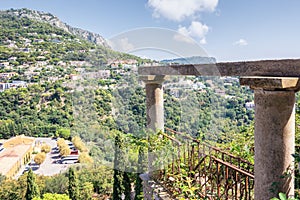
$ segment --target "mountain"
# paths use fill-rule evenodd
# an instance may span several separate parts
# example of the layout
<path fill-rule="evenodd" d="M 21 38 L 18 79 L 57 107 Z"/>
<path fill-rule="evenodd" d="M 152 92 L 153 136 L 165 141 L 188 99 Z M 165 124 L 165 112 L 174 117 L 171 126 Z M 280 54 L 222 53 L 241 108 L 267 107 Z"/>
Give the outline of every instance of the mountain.
<path fill-rule="evenodd" d="M 90 31 L 85 30 L 78 28 L 73 27 L 63 22 L 57 17 L 50 13 L 32 10 L 24 8 L 22 9 L 12 9 L 4 11 L 0 11 L 2 13 L 4 13 L 14 15 L 18 17 L 28 18 L 33 20 L 37 20 L 43 22 L 49 23 L 49 24 L 58 28 L 60 28 L 69 33 L 73 35 L 74 35 L 98 45 L 105 46 L 103 47 L 109 48 L 109 46 L 105 39 L 99 34 L 90 32 Z"/>
<path fill-rule="evenodd" d="M 216 59 L 213 57 L 204 57 L 198 56 L 195 56 L 191 57 L 181 58 L 169 59 L 160 61 L 161 63 L 170 64 L 211 64 L 216 63 Z"/>
<path fill-rule="evenodd" d="M 19 80 L 30 82 L 37 82 L 63 80 L 71 74 L 77 74 L 84 71 L 88 72 L 109 67 L 112 65 L 129 65 L 135 67 L 132 63 L 141 64 L 147 61 L 136 56 L 115 51 L 108 47 L 104 39 L 99 35 L 69 26 L 62 22 L 51 14 L 26 9 L 12 10 L 0 11 L 0 81 L 8 82 L 12 80 L 3 80 L 1 73 L 11 73 L 13 80 Z"/>

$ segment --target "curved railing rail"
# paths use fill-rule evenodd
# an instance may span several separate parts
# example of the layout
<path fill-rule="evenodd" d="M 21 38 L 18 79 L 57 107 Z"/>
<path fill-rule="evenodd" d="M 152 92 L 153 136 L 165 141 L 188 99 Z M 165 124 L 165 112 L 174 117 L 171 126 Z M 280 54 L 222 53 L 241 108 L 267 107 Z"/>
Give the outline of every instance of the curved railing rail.
<path fill-rule="evenodd" d="M 253 199 L 254 177 L 254 167 L 252 163 L 214 147 L 211 146 L 191 137 L 183 133 L 166 128 L 166 132 L 161 134 L 166 138 L 172 142 L 174 153 L 170 164 L 162 170 L 152 176 L 153 178 L 164 185 L 175 198 L 177 194 L 182 194 L 183 190 L 178 184 L 178 182 L 187 182 L 189 185 L 199 197 L 206 197 L 210 199 L 242 199 L 248 200 Z"/>

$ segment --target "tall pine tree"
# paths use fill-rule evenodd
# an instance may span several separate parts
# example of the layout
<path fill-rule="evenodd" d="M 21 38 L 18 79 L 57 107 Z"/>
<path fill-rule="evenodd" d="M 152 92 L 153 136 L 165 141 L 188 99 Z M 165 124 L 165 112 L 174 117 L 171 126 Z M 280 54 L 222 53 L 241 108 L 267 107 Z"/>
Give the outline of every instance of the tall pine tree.
<path fill-rule="evenodd" d="M 35 175 L 33 173 L 32 169 L 30 169 L 27 175 L 27 188 L 25 198 L 26 196 L 26 200 L 31 200 L 36 197 L 39 197 L 40 195 L 39 191 L 38 186 L 35 181 Z"/>
<path fill-rule="evenodd" d="M 124 191 L 125 199 L 123 200 L 131 200 L 131 182 L 129 177 L 129 173 L 125 171 L 124 173 L 123 171 L 123 181 Z"/>
<path fill-rule="evenodd" d="M 115 143 L 114 162 L 114 174 L 113 179 L 114 177 L 113 190 L 113 200 L 120 200 L 122 199 L 122 195 L 124 191 L 123 182 L 123 173 L 121 170 L 124 165 L 124 153 L 122 149 L 123 149 L 123 141 L 121 136 L 119 132 L 118 132 L 115 137 Z"/>
<path fill-rule="evenodd" d="M 142 200 L 143 198 L 143 188 L 142 181 L 140 177 L 141 173 L 145 170 L 145 161 L 144 163 L 145 156 L 145 152 L 142 142 L 139 147 L 138 162 L 138 171 L 136 175 L 135 190 L 135 196 L 134 200 Z"/>
<path fill-rule="evenodd" d="M 70 199 L 73 200 L 79 200 L 79 195 L 78 180 L 75 172 L 73 168 L 70 168 L 68 172 L 69 185 L 68 190 Z"/>

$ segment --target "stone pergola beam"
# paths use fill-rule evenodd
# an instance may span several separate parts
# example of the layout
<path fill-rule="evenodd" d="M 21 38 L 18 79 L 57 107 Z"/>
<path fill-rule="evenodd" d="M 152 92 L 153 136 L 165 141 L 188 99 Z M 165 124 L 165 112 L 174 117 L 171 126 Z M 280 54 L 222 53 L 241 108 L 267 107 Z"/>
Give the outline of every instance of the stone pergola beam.
<path fill-rule="evenodd" d="M 254 90 L 255 104 L 255 163 L 254 167 L 255 181 L 254 194 L 255 192 L 255 200 L 265 200 L 277 196 L 279 192 L 283 192 L 293 197 L 294 192 L 294 177 L 293 170 L 294 168 L 292 155 L 295 151 L 295 93 L 300 90 L 300 59 L 292 59 L 288 60 L 276 60 L 222 63 L 190 65 L 175 65 L 139 67 L 138 71 L 141 78 L 146 84 L 147 102 L 147 111 L 148 127 L 155 131 L 163 129 L 163 92 L 162 83 L 166 76 L 178 75 L 205 76 L 240 76 L 240 85 L 247 85 Z"/>
<path fill-rule="evenodd" d="M 199 64 L 177 65 L 153 66 L 145 66 L 139 67 L 138 71 L 139 75 L 145 76 L 150 75 L 183 75 L 206 76 L 258 76 L 281 77 L 300 77 L 300 59 L 288 59 L 286 60 L 273 60 L 257 61 L 237 62 L 233 62 L 210 64 Z"/>

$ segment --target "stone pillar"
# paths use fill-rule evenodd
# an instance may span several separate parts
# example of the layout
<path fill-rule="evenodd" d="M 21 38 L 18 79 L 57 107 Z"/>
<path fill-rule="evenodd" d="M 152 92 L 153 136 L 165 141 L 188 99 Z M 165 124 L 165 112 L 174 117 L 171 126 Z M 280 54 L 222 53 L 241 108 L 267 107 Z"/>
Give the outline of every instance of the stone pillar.
<path fill-rule="evenodd" d="M 152 133 L 156 133 L 161 130 L 162 131 L 164 131 L 164 112 L 163 101 L 164 103 L 163 94 L 163 89 L 162 84 L 165 79 L 165 76 L 141 76 L 140 79 L 141 80 L 146 84 L 146 104 L 147 124 L 147 128 L 151 130 L 148 133 L 152 134 L 151 133 L 151 131 L 153 131 Z M 155 167 L 153 166 L 153 162 L 157 157 L 158 156 L 155 151 L 154 153 L 152 150 L 148 150 L 148 169 L 149 177 L 152 177 L 153 173 L 154 170 L 155 172 Z M 152 146 L 151 143 L 148 145 Z"/>
<path fill-rule="evenodd" d="M 165 76 L 144 76 L 140 78 L 145 82 L 146 86 L 146 95 L 147 115 L 147 127 L 153 131 L 156 132 L 160 130 L 164 131 L 164 112 L 163 101 L 164 103 L 163 94 L 163 89 L 162 84 L 165 79 Z"/>
<path fill-rule="evenodd" d="M 254 167 L 255 183 L 254 190 L 255 200 L 266 200 L 278 196 L 279 192 L 285 193 L 289 196 L 294 196 L 294 173 L 293 175 L 294 166 L 292 154 L 294 153 L 295 143 L 295 93 L 298 89 L 298 78 L 255 77 L 254 77 L 252 78 L 240 78 L 241 85 L 248 85 L 254 90 L 255 100 L 255 163 Z"/>

